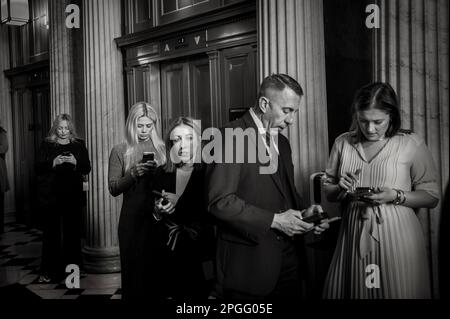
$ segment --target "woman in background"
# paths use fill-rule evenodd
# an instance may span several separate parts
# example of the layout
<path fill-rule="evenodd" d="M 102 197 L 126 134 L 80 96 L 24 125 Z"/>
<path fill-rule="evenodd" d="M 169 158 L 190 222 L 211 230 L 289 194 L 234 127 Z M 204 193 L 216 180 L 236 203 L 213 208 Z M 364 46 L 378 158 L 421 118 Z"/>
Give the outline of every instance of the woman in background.
<path fill-rule="evenodd" d="M 373 83 L 360 89 L 356 95 L 352 107 L 353 123 L 350 131 L 337 138 L 332 149 L 326 172 L 328 177 L 325 189 L 330 200 L 341 200 L 343 205 L 343 218 L 337 245 L 325 284 L 324 294 L 325 298 L 369 298 L 373 299 L 396 298 L 430 298 L 430 283 L 427 254 L 422 227 L 413 209 L 420 208 L 432 208 L 437 205 L 440 195 L 437 183 L 437 176 L 431 155 L 423 139 L 413 133 L 400 129 L 401 121 L 398 100 L 393 88 L 388 83 Z M 375 192 L 360 197 L 352 195 L 356 187 L 371 187 Z"/>
<path fill-rule="evenodd" d="M 9 183 L 7 174 L 6 163 L 6 154 L 9 148 L 8 143 L 7 135 L 5 130 L 0 125 L 0 234 L 4 234 L 4 230 L 5 206 L 4 208 L 5 202 L 5 194 L 9 189 Z"/>
<path fill-rule="evenodd" d="M 169 129 L 166 141 L 167 157 L 167 164 L 157 169 L 155 176 L 154 190 L 162 193 L 162 197 L 156 199 L 154 215 L 157 224 L 154 241 L 153 259 L 159 263 L 154 270 L 160 281 L 160 296 L 174 298 L 207 298 L 211 292 L 214 266 L 213 265 L 215 241 L 213 226 L 204 201 L 204 184 L 205 174 L 204 167 L 201 161 L 201 130 L 192 118 L 181 117 L 176 120 Z"/>
<path fill-rule="evenodd" d="M 39 283 L 47 283 L 60 280 L 65 274 L 65 267 L 69 264 L 75 264 L 82 268 L 81 243 L 84 198 L 83 187 L 83 176 L 89 174 L 91 167 L 87 149 L 83 140 L 78 139 L 70 115 L 62 114 L 56 117 L 46 139 L 41 145 L 37 161 L 37 169 L 39 192 L 39 198 L 44 219 L 43 228 L 43 241 L 41 266 Z"/>
<path fill-rule="evenodd" d="M 108 176 L 110 193 L 115 197 L 123 194 L 123 202 L 119 220 L 119 227 L 118 231 L 121 262 L 122 298 L 126 299 L 143 297 L 147 285 L 149 260 L 146 247 L 148 241 L 146 237 L 149 233 L 152 214 L 148 212 L 148 207 L 154 198 L 148 195 L 153 179 L 153 175 L 157 166 L 165 163 L 165 149 L 164 144 L 158 134 L 159 119 L 155 111 L 148 103 L 140 102 L 131 107 L 126 123 L 126 131 L 125 142 L 114 147 L 111 152 L 109 160 L 109 171 Z M 143 161 L 144 152 L 154 152 L 154 161 Z"/>

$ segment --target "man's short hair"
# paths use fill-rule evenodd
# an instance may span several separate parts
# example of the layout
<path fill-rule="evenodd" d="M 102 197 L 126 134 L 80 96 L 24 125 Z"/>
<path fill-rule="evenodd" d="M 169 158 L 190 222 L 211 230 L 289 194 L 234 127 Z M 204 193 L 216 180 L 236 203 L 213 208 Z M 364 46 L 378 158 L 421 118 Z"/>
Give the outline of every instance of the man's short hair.
<path fill-rule="evenodd" d="M 294 79 L 288 75 L 284 74 L 272 74 L 272 75 L 265 77 L 260 87 L 257 99 L 267 95 L 266 94 L 268 89 L 273 89 L 279 91 L 283 91 L 287 87 L 291 89 L 299 96 L 303 96 L 303 90 L 300 84 Z"/>

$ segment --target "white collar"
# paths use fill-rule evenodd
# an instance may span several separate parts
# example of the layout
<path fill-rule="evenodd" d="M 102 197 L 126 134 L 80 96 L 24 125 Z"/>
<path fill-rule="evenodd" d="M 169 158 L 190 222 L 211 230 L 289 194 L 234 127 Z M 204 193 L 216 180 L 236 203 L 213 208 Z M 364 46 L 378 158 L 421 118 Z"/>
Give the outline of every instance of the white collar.
<path fill-rule="evenodd" d="M 263 123 L 262 122 L 258 117 L 253 109 L 254 108 L 250 108 L 249 112 L 255 123 L 258 129 L 260 136 L 262 135 L 262 139 L 265 146 L 269 153 L 269 148 L 266 142 L 265 136 L 267 131 L 264 127 Z M 274 139 L 273 134 L 270 134 L 271 136 L 272 146 L 273 144 L 275 149 L 277 153 L 278 155 L 279 153 L 279 151 L 278 146 Z M 271 133 L 273 131 L 275 130 L 271 130 Z"/>

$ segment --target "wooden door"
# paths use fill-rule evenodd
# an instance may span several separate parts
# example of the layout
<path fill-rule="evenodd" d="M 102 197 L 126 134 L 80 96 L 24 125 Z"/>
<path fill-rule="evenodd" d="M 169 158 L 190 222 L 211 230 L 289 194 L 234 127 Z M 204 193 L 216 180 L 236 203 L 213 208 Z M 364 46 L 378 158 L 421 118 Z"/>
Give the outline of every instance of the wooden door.
<path fill-rule="evenodd" d="M 185 62 L 179 62 L 175 63 L 164 63 L 161 67 L 162 110 L 162 114 L 161 114 L 163 130 L 164 134 L 172 121 L 180 116 L 190 116 L 189 85 L 189 65 Z"/>
<path fill-rule="evenodd" d="M 256 48 L 250 45 L 246 45 L 223 50 L 221 57 L 222 89 L 222 105 L 224 106 L 222 110 L 222 119 L 225 119 L 224 123 L 236 117 L 240 117 L 246 110 L 254 105 L 257 93 Z"/>
<path fill-rule="evenodd" d="M 42 217 L 40 213 L 37 209 L 37 188 L 35 166 L 37 157 L 41 143 L 47 135 L 51 125 L 50 120 L 49 88 L 47 86 L 28 89 L 17 89 L 13 90 L 13 111 L 14 133 L 14 156 L 16 161 L 15 170 L 17 221 L 27 224 L 39 226 Z"/>
<path fill-rule="evenodd" d="M 209 61 L 207 55 L 203 56 L 193 57 L 161 64 L 161 88 L 162 114 L 163 132 L 165 132 L 172 121 L 180 116 L 189 116 L 201 120 L 202 129 L 211 125 L 211 103 L 210 80 Z"/>

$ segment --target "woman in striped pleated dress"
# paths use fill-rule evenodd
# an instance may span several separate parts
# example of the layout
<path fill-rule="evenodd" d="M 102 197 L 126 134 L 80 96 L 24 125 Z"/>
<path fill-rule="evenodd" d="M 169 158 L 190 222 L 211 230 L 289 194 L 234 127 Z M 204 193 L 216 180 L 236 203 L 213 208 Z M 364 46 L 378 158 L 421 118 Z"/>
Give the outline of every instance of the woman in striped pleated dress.
<path fill-rule="evenodd" d="M 337 138 L 331 152 L 326 172 L 325 190 L 330 201 L 342 201 L 343 218 L 335 253 L 325 283 L 323 294 L 325 298 L 368 298 L 372 299 L 395 298 L 431 298 L 429 269 L 424 235 L 414 208 L 433 208 L 438 204 L 440 196 L 438 188 L 436 170 L 430 153 L 424 141 L 416 134 L 400 129 L 401 122 L 397 96 L 391 86 L 385 83 L 374 83 L 361 88 L 356 95 L 352 106 L 353 122 L 350 132 L 343 134 Z M 360 197 L 354 196 L 357 187 L 371 187 L 375 192 Z"/>

